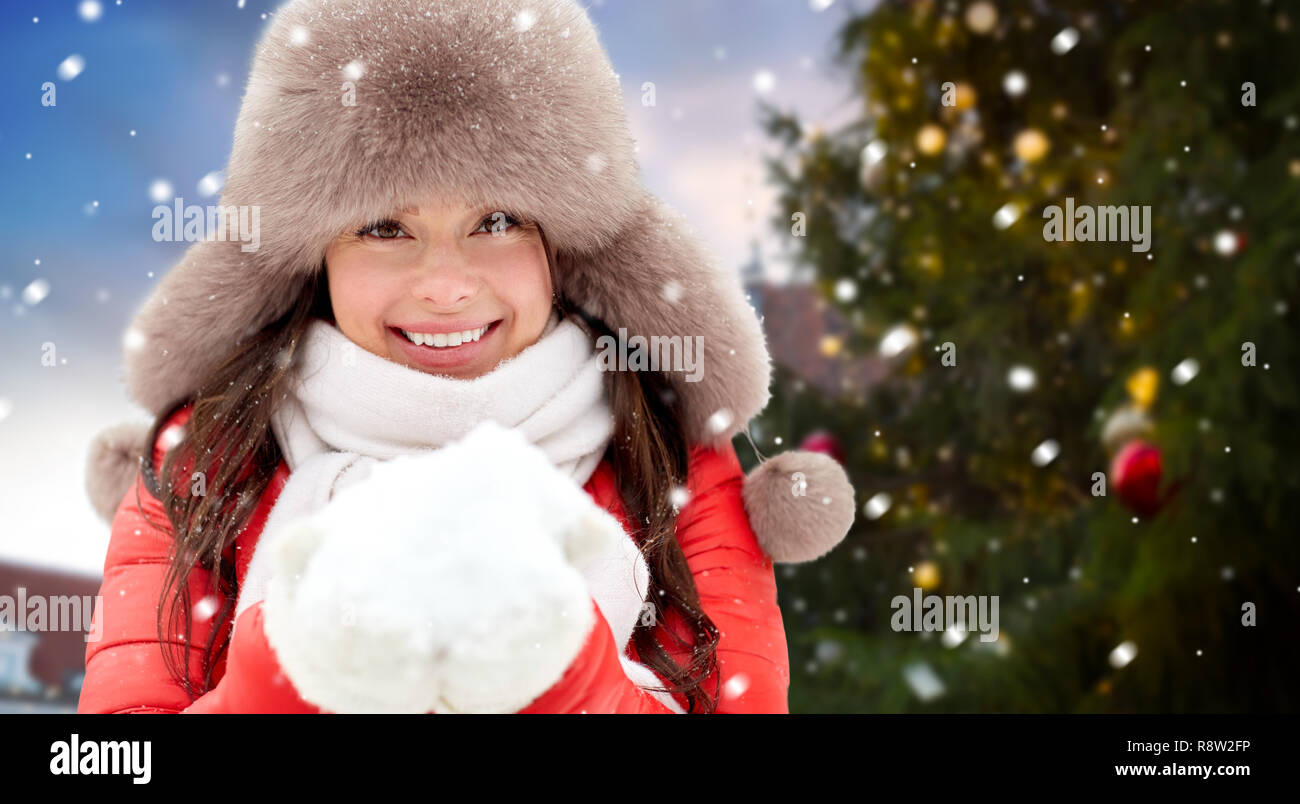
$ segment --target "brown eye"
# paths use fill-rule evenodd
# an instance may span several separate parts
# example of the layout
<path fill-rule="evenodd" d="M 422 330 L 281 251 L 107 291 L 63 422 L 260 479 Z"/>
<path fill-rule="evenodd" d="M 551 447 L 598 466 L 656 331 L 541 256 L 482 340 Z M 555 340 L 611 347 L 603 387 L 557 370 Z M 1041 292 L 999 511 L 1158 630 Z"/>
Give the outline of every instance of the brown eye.
<path fill-rule="evenodd" d="M 495 211 L 483 219 L 474 233 L 483 232 L 489 234 L 503 234 L 508 231 L 511 227 L 520 225 L 522 223 L 518 219 L 503 211 Z M 484 229 L 485 224 L 488 228 Z"/>
<path fill-rule="evenodd" d="M 400 225 L 395 221 L 389 219 L 375 222 L 360 229 L 355 233 L 360 237 L 371 236 L 377 239 L 396 239 L 402 236 L 403 232 Z"/>

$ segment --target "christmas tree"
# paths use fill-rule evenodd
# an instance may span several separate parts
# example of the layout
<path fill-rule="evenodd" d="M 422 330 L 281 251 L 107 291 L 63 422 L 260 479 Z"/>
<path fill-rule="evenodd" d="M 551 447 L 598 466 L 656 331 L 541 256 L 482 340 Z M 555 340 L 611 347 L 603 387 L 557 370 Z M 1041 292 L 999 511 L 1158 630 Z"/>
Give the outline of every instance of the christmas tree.
<path fill-rule="evenodd" d="M 764 106 L 764 127 L 781 149 L 769 168 L 782 193 L 775 225 L 797 266 L 852 325 L 847 335 L 821 343 L 827 361 L 876 356 L 891 367 L 887 380 L 841 394 L 812 387 L 782 368 L 772 404 L 755 423 L 759 449 L 777 444 L 840 452 L 857 491 L 858 517 L 844 545 L 816 563 L 777 570 L 791 647 L 791 711 L 1176 712 L 1295 711 L 1300 700 L 1300 560 L 1295 523 L 1300 521 L 1295 318 L 1300 251 L 1300 12 L 1282 2 L 885 2 L 845 20 L 834 53 L 864 112 L 854 123 L 830 132 Z M 936 618 L 944 630 L 904 630 L 915 588 L 924 596 L 997 598 L 997 629 Z"/>

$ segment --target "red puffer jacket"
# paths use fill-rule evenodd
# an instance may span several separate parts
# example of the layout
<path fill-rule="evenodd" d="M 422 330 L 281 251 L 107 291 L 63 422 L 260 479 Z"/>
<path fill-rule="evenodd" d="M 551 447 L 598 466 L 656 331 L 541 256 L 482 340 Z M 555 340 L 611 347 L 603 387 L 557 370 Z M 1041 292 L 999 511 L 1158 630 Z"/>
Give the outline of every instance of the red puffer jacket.
<path fill-rule="evenodd" d="M 302 699 L 282 671 L 262 629 L 262 603 L 242 612 L 233 643 L 213 667 L 214 688 L 192 701 L 168 673 L 158 638 L 158 603 L 174 534 L 160 502 L 150 494 L 140 476 L 115 514 L 95 619 L 103 637 L 87 645 L 85 674 L 78 709 L 79 713 L 207 713 L 252 712 L 313 713 L 322 711 Z M 706 690 L 720 689 L 718 713 L 788 713 L 789 662 L 772 562 L 760 549 L 742 504 L 741 491 L 744 475 L 732 446 L 715 449 L 692 447 L 687 485 L 691 495 L 678 516 L 677 537 L 692 572 L 702 606 L 720 633 L 717 656 L 720 677 L 710 677 Z M 672 713 L 671 709 L 631 680 L 622 666 L 610 627 L 593 600 L 597 621 L 582 650 L 560 680 L 522 711 L 526 713 Z M 256 541 L 289 472 L 283 460 L 250 520 L 226 554 L 235 556 L 236 578 L 242 584 Z M 627 528 L 611 466 L 603 461 L 583 488 Z M 670 628 L 690 643 L 688 627 L 672 610 L 656 626 L 660 644 L 681 665 L 688 656 L 663 629 Z M 216 617 L 191 623 L 190 678 L 199 679 L 200 659 Z M 194 569 L 188 579 L 192 604 L 210 595 L 219 612 L 225 600 L 212 595 L 208 570 Z M 184 424 L 192 409 L 186 405 L 171 418 L 154 446 L 155 467 L 162 464 L 167 427 Z M 684 712 L 688 704 L 684 695 L 674 696 Z M 226 639 L 230 626 L 228 619 L 217 639 Z M 630 658 L 640 661 L 633 645 Z"/>

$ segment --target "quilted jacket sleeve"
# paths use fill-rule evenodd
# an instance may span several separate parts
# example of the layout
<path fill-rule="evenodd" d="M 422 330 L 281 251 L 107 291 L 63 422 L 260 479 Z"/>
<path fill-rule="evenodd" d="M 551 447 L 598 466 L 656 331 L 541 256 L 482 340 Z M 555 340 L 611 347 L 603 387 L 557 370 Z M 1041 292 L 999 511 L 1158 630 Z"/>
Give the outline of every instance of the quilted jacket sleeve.
<path fill-rule="evenodd" d="M 94 614 L 101 638 L 87 644 L 85 673 L 77 712 L 83 713 L 311 712 L 319 710 L 302 701 L 280 670 L 261 629 L 261 605 L 243 612 L 235 640 L 213 670 L 214 688 L 193 701 L 167 671 L 157 630 L 159 597 L 170 558 L 174 532 L 160 502 L 151 495 L 139 474 L 115 514 L 99 597 Z M 192 622 L 188 672 L 196 685 L 201 678 L 201 656 L 216 618 L 198 616 Z M 219 610 L 225 601 L 210 585 L 210 572 L 196 568 L 189 574 L 188 589 L 192 606 L 207 598 L 199 612 Z M 155 465 L 160 467 L 168 431 L 164 428 L 154 448 Z M 169 421 L 168 427 L 184 423 L 190 408 L 183 408 Z M 179 634 L 170 649 L 179 652 L 183 641 Z"/>
<path fill-rule="evenodd" d="M 692 447 L 688 483 L 690 498 L 678 516 L 677 537 L 693 575 L 703 608 L 721 634 L 716 655 L 720 677 L 710 678 L 707 688 L 720 684 L 717 713 L 788 713 L 789 665 L 787 643 L 779 607 L 773 564 L 758 544 L 743 506 L 741 493 L 745 477 L 732 445 L 716 448 Z M 541 713 L 667 713 L 674 711 L 638 686 L 629 675 L 654 674 L 648 668 L 621 660 L 608 625 L 597 608 L 597 621 L 589 640 L 564 676 L 548 691 L 522 711 Z M 671 616 L 663 623 L 685 636 L 686 626 Z M 680 665 L 688 658 L 661 641 Z M 675 696 L 679 710 L 685 706 L 685 697 Z M 658 679 L 647 683 L 665 687 Z"/>

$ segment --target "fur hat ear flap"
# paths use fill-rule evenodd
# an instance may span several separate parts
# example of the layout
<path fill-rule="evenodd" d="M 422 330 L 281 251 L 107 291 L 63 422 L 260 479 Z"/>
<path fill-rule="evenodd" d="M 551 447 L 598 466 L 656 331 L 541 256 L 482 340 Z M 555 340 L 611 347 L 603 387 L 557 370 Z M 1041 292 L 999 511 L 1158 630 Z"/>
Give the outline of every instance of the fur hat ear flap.
<path fill-rule="evenodd" d="M 205 240 L 191 245 L 180 262 L 167 273 L 133 319 L 126 341 L 125 368 L 127 389 L 133 399 L 157 416 L 171 401 L 193 393 L 239 342 L 289 310 L 304 278 L 289 269 L 270 271 L 255 268 L 256 253 L 244 253 L 238 240 Z"/>
<path fill-rule="evenodd" d="M 597 352 L 609 346 L 630 358 L 638 349 L 657 364 L 644 367 L 660 371 L 668 378 L 687 438 L 694 443 L 717 445 L 726 443 L 765 407 L 770 397 L 771 364 L 764 334 L 756 312 L 746 298 L 738 274 L 719 265 L 684 218 L 649 192 L 644 192 L 634 216 L 607 247 L 588 253 L 557 250 L 557 283 L 566 295 L 607 325 L 623 343 L 606 345 L 597 340 Z M 662 366 L 664 356 L 671 353 L 690 358 L 691 364 Z"/>
<path fill-rule="evenodd" d="M 86 492 L 96 513 L 105 521 L 111 523 L 119 506 L 134 482 L 140 470 L 140 465 L 150 425 L 129 422 L 113 426 L 103 431 L 93 439 L 89 450 L 86 468 Z"/>
<path fill-rule="evenodd" d="M 811 561 L 825 555 L 843 540 L 855 518 L 854 491 L 842 466 L 827 454 L 795 450 L 769 457 L 747 474 L 742 494 L 745 507 L 759 544 L 775 563 L 799 563 Z"/>

